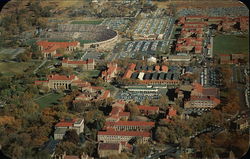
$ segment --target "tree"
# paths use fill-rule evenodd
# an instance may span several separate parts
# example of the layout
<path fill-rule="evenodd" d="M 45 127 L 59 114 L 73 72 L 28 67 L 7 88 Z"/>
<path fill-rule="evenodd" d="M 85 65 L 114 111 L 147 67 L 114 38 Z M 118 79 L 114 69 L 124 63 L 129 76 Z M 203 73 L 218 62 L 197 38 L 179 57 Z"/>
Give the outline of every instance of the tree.
<path fill-rule="evenodd" d="M 150 151 L 150 148 L 148 144 L 139 144 L 137 147 L 136 156 L 138 156 L 140 158 L 144 157 L 148 155 Z"/>
<path fill-rule="evenodd" d="M 127 108 L 131 115 L 131 118 L 133 118 L 138 115 L 140 114 L 140 112 L 137 106 L 133 103 L 128 103 Z"/>
<path fill-rule="evenodd" d="M 68 141 L 64 142 L 60 142 L 56 147 L 56 154 L 64 154 L 62 153 L 66 152 L 66 154 L 71 155 L 77 155 L 78 150 L 79 150 L 77 146 L 73 143 L 71 142 L 67 142 Z"/>
<path fill-rule="evenodd" d="M 84 149 L 83 149 L 85 153 L 86 153 L 90 156 L 93 156 L 94 153 L 96 148 L 96 144 L 92 142 L 86 141 L 85 144 Z"/>
<path fill-rule="evenodd" d="M 189 147 L 190 142 L 190 138 L 188 137 L 182 137 L 180 142 L 181 146 L 181 147 L 185 149 Z"/>
<path fill-rule="evenodd" d="M 63 141 L 71 142 L 75 144 L 78 144 L 79 142 L 79 137 L 76 131 L 77 130 L 70 130 L 66 131 L 66 132 L 63 138 Z"/>

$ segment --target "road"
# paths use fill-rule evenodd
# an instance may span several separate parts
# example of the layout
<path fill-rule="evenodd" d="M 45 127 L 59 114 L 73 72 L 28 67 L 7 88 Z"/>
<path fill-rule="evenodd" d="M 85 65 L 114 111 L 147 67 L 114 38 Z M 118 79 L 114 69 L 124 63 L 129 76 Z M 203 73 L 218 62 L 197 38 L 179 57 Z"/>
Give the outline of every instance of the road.
<path fill-rule="evenodd" d="M 144 158 L 147 159 L 156 159 L 160 157 L 161 156 L 165 156 L 171 153 L 173 153 L 177 151 L 177 147 L 171 146 L 171 147 L 166 149 L 159 153 L 153 154 L 152 156 L 150 155 Z"/>
<path fill-rule="evenodd" d="M 22 48 L 16 48 L 15 51 L 12 51 L 17 53 L 15 54 L 11 57 L 11 59 L 15 59 L 17 55 L 18 55 L 24 52 L 26 50 Z"/>
<path fill-rule="evenodd" d="M 43 61 L 33 72 L 34 74 L 45 64 L 48 60 L 47 59 Z"/>

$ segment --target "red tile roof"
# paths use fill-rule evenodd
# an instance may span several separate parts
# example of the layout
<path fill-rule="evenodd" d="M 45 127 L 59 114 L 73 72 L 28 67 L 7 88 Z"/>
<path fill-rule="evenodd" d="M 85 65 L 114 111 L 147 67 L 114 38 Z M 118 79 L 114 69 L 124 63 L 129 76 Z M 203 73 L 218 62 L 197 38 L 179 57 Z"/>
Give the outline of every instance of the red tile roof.
<path fill-rule="evenodd" d="M 64 55 L 57 53 L 53 56 L 58 57 L 62 57 Z"/>
<path fill-rule="evenodd" d="M 134 71 L 128 70 L 127 70 L 123 76 L 123 79 L 128 78 L 130 78 L 133 72 Z"/>
<path fill-rule="evenodd" d="M 73 125 L 78 119 L 74 119 L 70 121 L 61 120 L 60 122 L 55 125 L 55 127 L 69 127 Z"/>
<path fill-rule="evenodd" d="M 38 44 L 36 45 L 42 46 L 43 48 L 43 52 L 51 52 L 56 50 L 60 48 L 64 48 L 65 49 L 71 46 L 75 46 L 79 45 L 79 42 L 52 42 L 44 41 L 40 41 L 36 43 Z"/>
<path fill-rule="evenodd" d="M 132 63 L 131 63 L 129 67 L 129 70 L 134 70 L 136 66 L 136 64 Z"/>
<path fill-rule="evenodd" d="M 140 136 L 147 137 L 151 137 L 151 133 L 150 132 L 140 131 L 121 131 L 110 130 L 106 131 L 98 131 L 98 135 L 107 135 L 111 136 L 109 135 L 116 136 Z"/>
<path fill-rule="evenodd" d="M 126 117 L 130 116 L 130 112 L 120 112 L 119 115 L 121 117 L 126 116 Z"/>
<path fill-rule="evenodd" d="M 168 114 L 166 114 L 170 117 L 176 116 L 177 112 L 178 111 L 174 110 L 171 106 L 168 111 Z"/>
<path fill-rule="evenodd" d="M 162 65 L 161 68 L 162 71 L 167 72 L 168 71 L 168 67 L 164 65 Z"/>
<path fill-rule="evenodd" d="M 104 99 L 108 98 L 110 95 L 110 91 L 109 90 L 105 90 L 105 92 L 104 92 L 102 97 L 100 98 Z"/>

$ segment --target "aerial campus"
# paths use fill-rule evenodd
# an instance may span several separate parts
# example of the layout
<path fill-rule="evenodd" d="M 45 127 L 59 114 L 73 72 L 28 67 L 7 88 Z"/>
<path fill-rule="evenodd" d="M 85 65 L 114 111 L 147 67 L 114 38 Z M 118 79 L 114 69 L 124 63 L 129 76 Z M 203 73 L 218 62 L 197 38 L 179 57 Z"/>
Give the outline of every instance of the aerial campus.
<path fill-rule="evenodd" d="M 205 1 L 193 0 L 189 1 L 173 0 L 57 0 L 50 1 L 43 0 L 12 0 L 2 8 L 0 16 L 0 159 L 92 159 L 96 158 L 111 159 L 135 159 L 139 158 L 150 159 L 229 159 L 237 159 L 245 156 L 249 148 L 249 102 L 250 98 L 249 79 L 249 10 L 245 4 L 235 0 L 215 0 Z"/>

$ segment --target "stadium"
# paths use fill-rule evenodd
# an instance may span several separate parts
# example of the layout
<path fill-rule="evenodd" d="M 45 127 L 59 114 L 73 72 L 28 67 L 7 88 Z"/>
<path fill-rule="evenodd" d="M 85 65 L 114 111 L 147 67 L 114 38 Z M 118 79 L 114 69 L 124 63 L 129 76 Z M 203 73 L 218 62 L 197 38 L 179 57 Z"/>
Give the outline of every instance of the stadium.
<path fill-rule="evenodd" d="M 99 47 L 104 48 L 108 47 L 112 44 L 116 42 L 118 38 L 118 34 L 115 30 L 109 29 L 105 26 L 100 25 L 80 24 L 59 24 L 57 28 L 48 31 L 41 35 L 41 38 L 45 39 L 49 41 L 79 41 L 81 44 L 83 48 L 95 48 Z"/>

